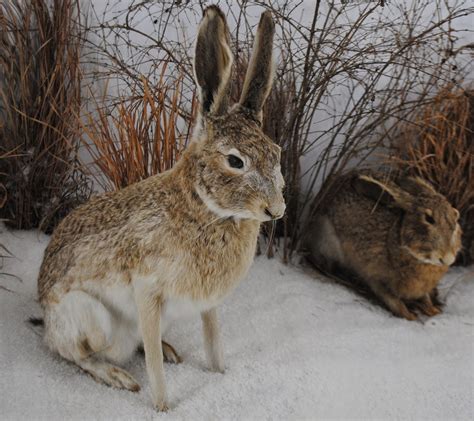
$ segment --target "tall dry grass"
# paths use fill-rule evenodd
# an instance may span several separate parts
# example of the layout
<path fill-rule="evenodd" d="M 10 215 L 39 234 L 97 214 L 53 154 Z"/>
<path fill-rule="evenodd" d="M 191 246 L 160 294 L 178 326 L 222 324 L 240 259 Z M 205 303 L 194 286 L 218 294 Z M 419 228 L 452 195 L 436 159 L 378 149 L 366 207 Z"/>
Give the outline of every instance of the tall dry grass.
<path fill-rule="evenodd" d="M 105 190 L 116 190 L 167 170 L 173 166 L 190 139 L 193 118 L 187 118 L 181 113 L 182 90 L 182 77 L 169 82 L 165 78 L 166 66 L 163 66 L 160 78 L 155 86 L 151 87 L 147 79 L 141 79 L 142 85 L 128 96 L 111 104 L 104 98 L 94 100 L 95 110 L 85 115 L 81 124 L 83 132 L 83 143 L 92 161 L 90 172 L 98 183 Z M 195 113 L 196 107 L 193 98 L 191 116 Z"/>
<path fill-rule="evenodd" d="M 91 188 L 78 170 L 76 156 L 79 140 L 77 126 L 71 122 L 71 116 L 78 112 L 81 102 L 81 83 L 80 60 L 83 35 L 79 20 L 79 2 L 75 0 L 12 0 L 0 3 L 0 154 L 3 158 L 0 162 L 1 183 L 6 191 L 5 205 L 0 210 L 0 218 L 5 219 L 7 224 L 15 228 L 27 229 L 40 227 L 49 233 L 55 225 L 69 210 L 88 197 Z"/>
<path fill-rule="evenodd" d="M 392 142 L 394 152 L 391 160 L 399 170 L 422 177 L 434 185 L 461 213 L 460 222 L 464 232 L 461 259 L 466 264 L 474 261 L 474 90 L 461 90 L 457 88 L 447 87 L 438 93 L 432 102 L 421 109 L 410 122 L 400 125 Z"/>

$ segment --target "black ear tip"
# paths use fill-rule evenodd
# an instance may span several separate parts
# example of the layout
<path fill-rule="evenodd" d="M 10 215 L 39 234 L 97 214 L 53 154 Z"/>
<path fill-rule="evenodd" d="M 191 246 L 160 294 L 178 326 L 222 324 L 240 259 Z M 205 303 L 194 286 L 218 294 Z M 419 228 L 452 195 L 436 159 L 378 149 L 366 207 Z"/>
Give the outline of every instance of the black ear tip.
<path fill-rule="evenodd" d="M 259 27 L 269 28 L 267 29 L 273 30 L 275 25 L 274 22 L 271 11 L 267 10 L 266 11 L 262 13 L 260 18 Z"/>
<path fill-rule="evenodd" d="M 221 9 L 216 5 L 210 5 L 204 10 L 203 17 L 206 17 L 213 18 L 217 16 L 222 17 L 220 18 L 225 19 L 225 16 Z"/>

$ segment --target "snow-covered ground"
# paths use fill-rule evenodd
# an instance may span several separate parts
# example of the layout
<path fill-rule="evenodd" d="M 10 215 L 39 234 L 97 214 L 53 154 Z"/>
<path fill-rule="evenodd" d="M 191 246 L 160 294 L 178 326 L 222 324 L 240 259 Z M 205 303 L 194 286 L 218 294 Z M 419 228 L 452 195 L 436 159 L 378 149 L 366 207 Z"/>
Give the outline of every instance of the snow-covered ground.
<path fill-rule="evenodd" d="M 36 278 L 48 237 L 36 232 L 7 232 L 0 226 L 0 243 L 4 243 L 17 258 L 6 260 L 2 270 L 19 276 L 22 281 L 0 277 L 0 285 L 13 291 L 0 290 L 0 420 L 128 419 L 314 419 L 474 419 L 474 278 L 472 270 L 455 269 L 444 279 L 440 295 L 448 300 L 444 314 L 421 323 L 398 319 L 343 287 L 319 279 L 314 275 L 262 257 L 256 259 L 248 277 L 226 301 L 220 311 L 227 370 L 224 375 L 206 371 L 199 319 L 175 325 L 166 337 L 184 358 L 183 364 L 165 366 L 171 410 L 165 415 L 152 411 L 143 358 L 138 353 L 126 367 L 144 387 L 140 393 L 115 390 L 96 383 L 76 367 L 52 354 L 46 349 L 37 330 L 25 322 L 29 317 L 42 315 L 36 299 Z"/>

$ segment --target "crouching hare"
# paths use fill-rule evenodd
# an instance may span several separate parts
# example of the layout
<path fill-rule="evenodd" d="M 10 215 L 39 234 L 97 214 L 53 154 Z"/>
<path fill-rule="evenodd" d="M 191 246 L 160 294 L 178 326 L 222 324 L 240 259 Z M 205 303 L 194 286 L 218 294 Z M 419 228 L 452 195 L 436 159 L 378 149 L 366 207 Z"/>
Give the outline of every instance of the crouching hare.
<path fill-rule="evenodd" d="M 98 381 L 114 387 L 137 391 L 141 388 L 131 375 L 116 365 L 131 357 L 139 345 L 143 342 L 153 404 L 159 411 L 168 409 L 162 358 L 179 363 L 179 358 L 171 346 L 162 341 L 162 335 L 170 319 L 186 311 L 201 313 L 205 350 L 212 370 L 224 372 L 224 363 L 215 308 L 245 275 L 253 259 L 261 222 L 282 217 L 285 207 L 282 190 L 284 184 L 280 169 L 280 148 L 261 131 L 262 108 L 272 84 L 272 45 L 274 26 L 270 13 L 266 12 L 261 16 L 240 102 L 228 109 L 229 82 L 233 60 L 229 44 L 229 34 L 225 17 L 218 7 L 210 6 L 204 13 L 197 39 L 194 68 L 200 95 L 199 123 L 192 142 L 174 168 L 118 191 L 97 196 L 67 216 L 56 229 L 46 250 L 38 281 L 38 291 L 45 318 L 45 341 L 51 349 L 76 364 Z"/>
<path fill-rule="evenodd" d="M 330 273 L 341 273 L 343 277 L 366 284 L 394 315 L 414 321 L 418 316 L 412 310 L 418 310 L 429 317 L 442 312 L 437 297 L 437 284 L 453 262 L 460 248 L 461 230 L 458 222 L 459 212 L 451 206 L 445 198 L 426 182 L 419 178 L 403 177 L 391 181 L 378 172 L 366 171 L 362 172 L 352 172 L 335 180 L 320 209 L 313 218 L 306 245 L 310 260 Z"/>

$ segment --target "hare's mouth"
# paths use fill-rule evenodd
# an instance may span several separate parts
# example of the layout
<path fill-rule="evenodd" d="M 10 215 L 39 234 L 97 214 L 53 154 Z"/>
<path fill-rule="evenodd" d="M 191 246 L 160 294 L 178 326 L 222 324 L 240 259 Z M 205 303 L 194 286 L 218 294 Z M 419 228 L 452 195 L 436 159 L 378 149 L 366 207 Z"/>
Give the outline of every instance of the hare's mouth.
<path fill-rule="evenodd" d="M 405 250 L 414 258 L 419 262 L 425 264 L 427 264 L 435 266 L 450 266 L 443 259 L 437 258 L 430 258 L 424 255 L 418 253 L 413 250 L 409 247 L 404 245 L 403 249 Z"/>

